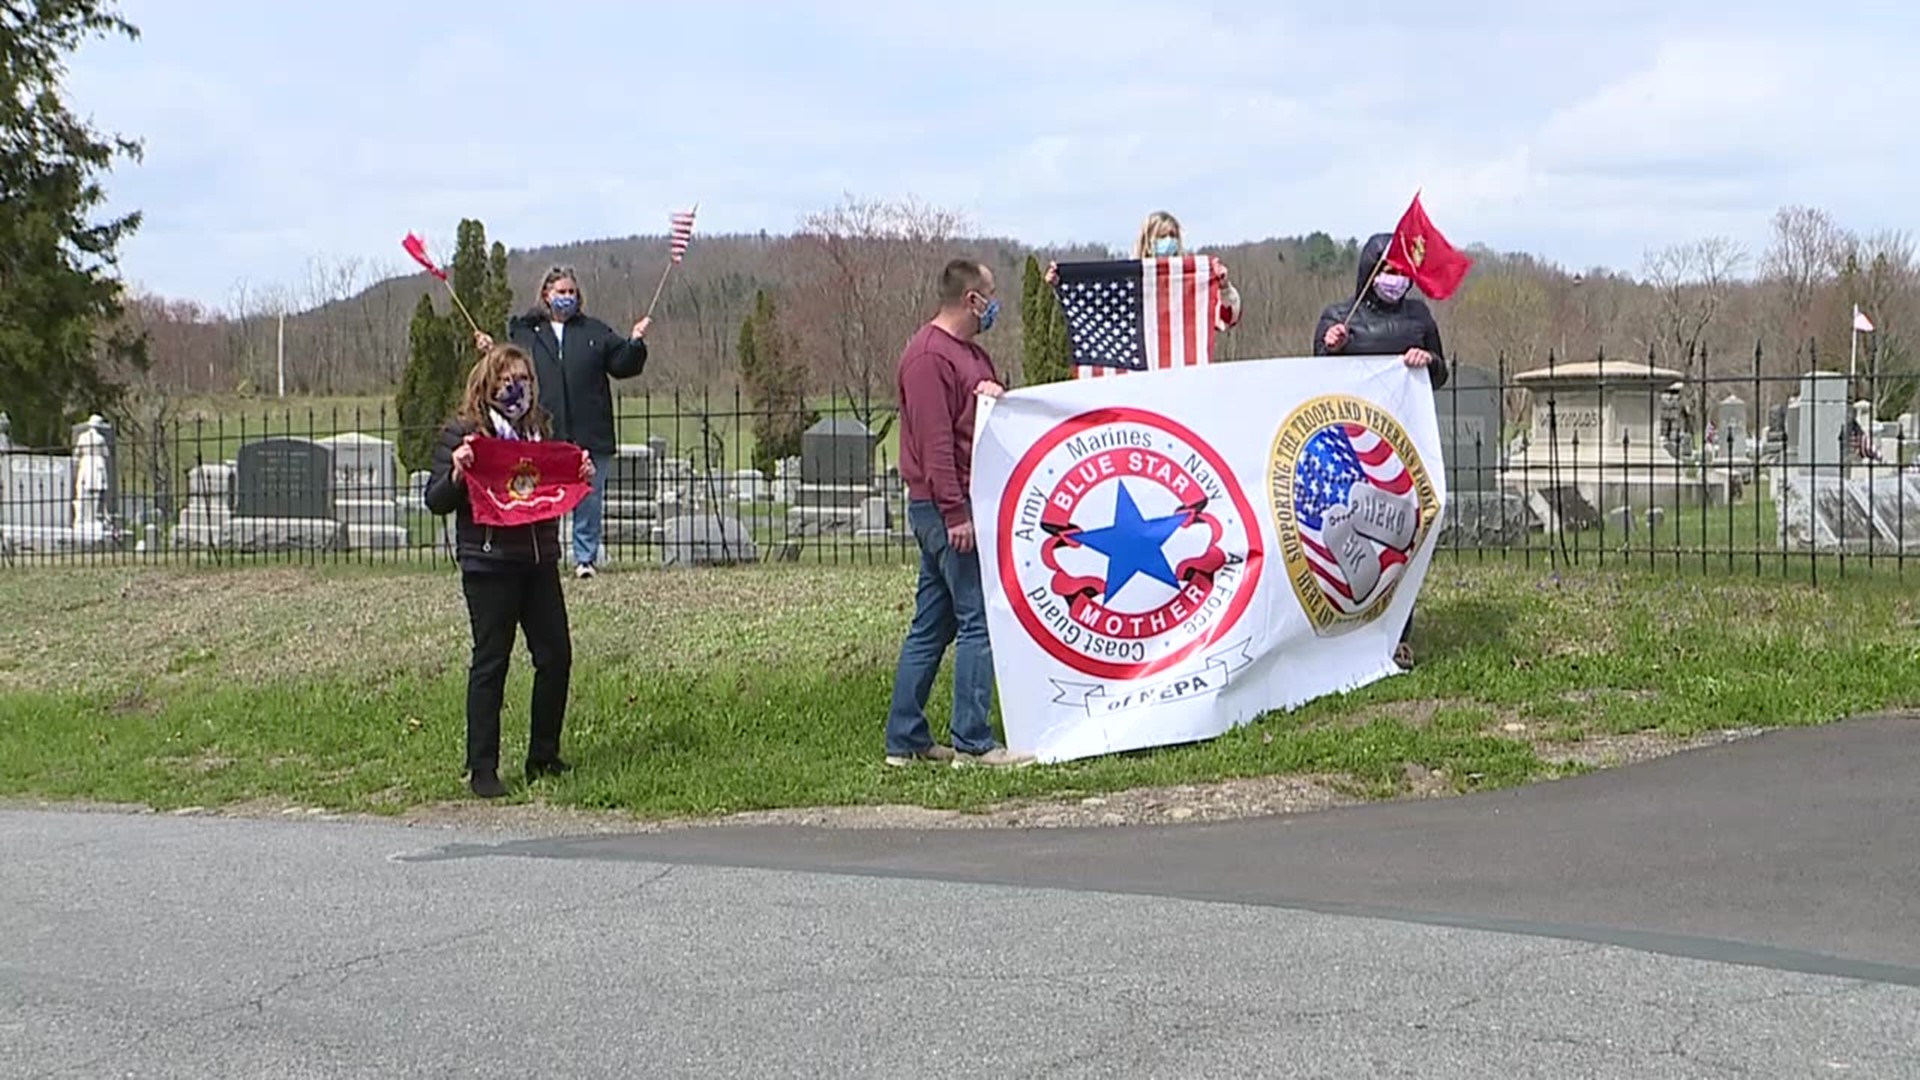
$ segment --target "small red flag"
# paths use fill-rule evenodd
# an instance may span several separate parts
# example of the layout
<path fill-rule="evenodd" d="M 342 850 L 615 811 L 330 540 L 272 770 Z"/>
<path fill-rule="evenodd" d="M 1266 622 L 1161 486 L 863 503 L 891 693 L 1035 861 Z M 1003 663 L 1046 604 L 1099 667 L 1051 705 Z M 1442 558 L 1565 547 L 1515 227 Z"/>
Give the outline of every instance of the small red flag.
<path fill-rule="evenodd" d="M 1424 295 L 1435 300 L 1445 300 L 1454 292 L 1470 270 L 1473 260 L 1450 245 L 1426 215 L 1418 192 L 1397 226 L 1386 259 L 1387 265 L 1411 278 Z"/>
<path fill-rule="evenodd" d="M 466 473 L 469 498 L 474 520 L 483 525 L 516 526 L 560 517 L 576 506 L 591 490 L 591 482 L 580 478 L 583 449 L 564 441 L 525 441 L 482 436 L 473 440 L 474 461 Z"/>
<path fill-rule="evenodd" d="M 424 242 L 410 231 L 403 241 L 403 247 L 411 257 L 435 277 L 443 281 L 447 280 L 447 273 L 433 262 L 425 248 Z"/>

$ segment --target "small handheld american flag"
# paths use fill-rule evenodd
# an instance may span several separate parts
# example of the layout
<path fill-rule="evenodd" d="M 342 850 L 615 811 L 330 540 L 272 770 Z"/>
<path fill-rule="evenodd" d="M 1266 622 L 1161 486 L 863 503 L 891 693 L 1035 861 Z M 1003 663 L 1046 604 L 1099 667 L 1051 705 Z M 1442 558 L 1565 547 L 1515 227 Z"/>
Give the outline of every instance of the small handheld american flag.
<path fill-rule="evenodd" d="M 681 262 L 692 237 L 697 206 L 692 210 L 671 214 L 671 258 L 674 263 Z"/>
<path fill-rule="evenodd" d="M 1221 289 L 1210 257 L 1187 255 L 1167 258 L 1058 264 L 1058 291 L 1071 341 L 1076 378 L 1096 377 L 1141 371 L 1203 365 L 1210 363 Z"/>

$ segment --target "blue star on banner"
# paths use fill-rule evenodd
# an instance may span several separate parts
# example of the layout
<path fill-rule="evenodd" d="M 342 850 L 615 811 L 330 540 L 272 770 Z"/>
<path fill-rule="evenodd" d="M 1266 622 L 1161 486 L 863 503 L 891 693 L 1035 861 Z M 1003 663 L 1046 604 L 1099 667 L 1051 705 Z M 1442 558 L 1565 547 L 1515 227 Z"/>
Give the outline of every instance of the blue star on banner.
<path fill-rule="evenodd" d="M 1152 519 L 1143 518 L 1125 483 L 1120 481 L 1112 524 L 1103 528 L 1081 531 L 1075 538 L 1080 544 L 1108 557 L 1104 603 L 1110 603 L 1117 592 L 1136 576 L 1143 574 L 1177 589 L 1179 585 L 1162 549 L 1165 543 L 1185 522 L 1187 515 L 1183 512 Z"/>

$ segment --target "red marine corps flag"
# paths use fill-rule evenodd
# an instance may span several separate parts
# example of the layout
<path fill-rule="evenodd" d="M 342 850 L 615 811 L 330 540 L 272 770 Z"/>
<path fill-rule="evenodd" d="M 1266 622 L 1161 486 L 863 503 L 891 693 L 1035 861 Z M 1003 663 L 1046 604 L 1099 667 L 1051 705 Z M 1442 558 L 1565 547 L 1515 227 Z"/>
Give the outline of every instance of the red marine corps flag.
<path fill-rule="evenodd" d="M 583 449 L 562 441 L 525 441 L 481 436 L 473 439 L 474 460 L 466 475 L 473 518 L 479 525 L 516 526 L 557 518 L 574 508 L 591 490 L 591 482 L 580 478 Z"/>
<path fill-rule="evenodd" d="M 1454 248 L 1429 219 L 1417 191 L 1412 202 L 1397 226 L 1385 257 L 1385 264 L 1408 276 L 1424 295 L 1433 300 L 1444 300 L 1451 296 L 1468 273 L 1473 264 L 1472 259 Z"/>

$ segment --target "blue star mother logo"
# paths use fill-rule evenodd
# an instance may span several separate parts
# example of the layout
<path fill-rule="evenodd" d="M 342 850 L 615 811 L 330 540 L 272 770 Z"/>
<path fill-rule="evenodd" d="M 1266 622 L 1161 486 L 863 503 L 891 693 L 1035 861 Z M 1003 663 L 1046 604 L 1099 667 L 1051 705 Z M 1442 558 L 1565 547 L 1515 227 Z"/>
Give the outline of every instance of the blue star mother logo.
<path fill-rule="evenodd" d="M 1257 587 L 1263 553 L 1254 511 L 1241 487 L 1217 452 L 1184 427 L 1158 414 L 1131 408 L 1106 408 L 1062 422 L 1039 440 L 1014 468 L 998 524 L 1000 577 L 1022 627 L 1056 660 L 1083 674 L 1112 679 L 1138 679 L 1182 663 L 1232 629 L 1244 613 Z"/>

